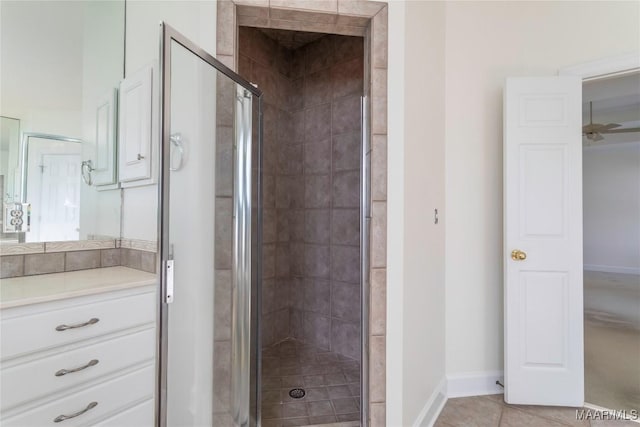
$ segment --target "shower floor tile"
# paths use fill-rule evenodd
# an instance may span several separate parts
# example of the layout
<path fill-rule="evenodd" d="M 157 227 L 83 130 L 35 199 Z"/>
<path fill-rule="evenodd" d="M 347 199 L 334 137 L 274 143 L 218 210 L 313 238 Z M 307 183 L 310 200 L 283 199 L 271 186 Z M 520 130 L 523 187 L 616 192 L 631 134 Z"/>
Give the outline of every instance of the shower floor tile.
<path fill-rule="evenodd" d="M 359 421 L 360 413 L 360 366 L 359 361 L 291 339 L 263 349 L 262 358 L 262 426 L 267 427 L 305 426 L 352 421 Z M 294 388 L 303 388 L 306 393 L 303 398 L 297 399 L 290 397 L 289 391 Z"/>

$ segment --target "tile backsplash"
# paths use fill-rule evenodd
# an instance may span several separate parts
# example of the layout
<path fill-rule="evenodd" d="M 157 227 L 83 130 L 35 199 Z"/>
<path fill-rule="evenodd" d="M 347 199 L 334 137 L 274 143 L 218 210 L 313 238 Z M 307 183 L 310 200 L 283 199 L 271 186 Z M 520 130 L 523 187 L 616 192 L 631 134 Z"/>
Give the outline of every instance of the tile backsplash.
<path fill-rule="evenodd" d="M 84 243 L 91 241 L 75 242 L 55 242 L 40 244 L 32 244 L 28 247 L 5 249 L 0 257 L 0 278 L 5 278 L 62 272 L 118 266 L 123 266 L 152 273 L 156 272 L 156 242 L 128 241 L 119 239 L 111 242 L 113 246 L 109 247 L 104 243 L 98 244 Z"/>

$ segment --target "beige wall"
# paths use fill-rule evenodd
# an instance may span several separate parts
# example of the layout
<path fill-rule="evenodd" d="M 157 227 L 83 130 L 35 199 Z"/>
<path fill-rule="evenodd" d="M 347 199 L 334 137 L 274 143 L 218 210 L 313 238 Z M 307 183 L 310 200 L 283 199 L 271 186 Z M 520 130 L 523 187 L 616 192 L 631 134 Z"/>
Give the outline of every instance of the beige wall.
<path fill-rule="evenodd" d="M 445 5 L 441 2 L 403 2 L 389 1 L 388 135 L 388 255 L 387 296 L 388 305 L 387 326 L 387 426 L 412 425 L 423 416 L 425 405 L 434 396 L 445 375 L 444 222 L 444 174 L 445 38 Z M 433 213 L 436 207 L 440 212 L 440 223 L 435 226 Z"/>
<path fill-rule="evenodd" d="M 554 75 L 563 67 L 640 50 L 639 2 L 451 2 L 447 4 L 446 29 L 446 212 L 446 318 L 447 374 L 503 370 L 502 218 L 502 88 L 506 76 L 541 76 Z"/>
<path fill-rule="evenodd" d="M 445 224 L 444 219 L 445 195 L 444 191 L 445 111 L 445 4 L 440 2 L 412 2 L 407 4 L 405 28 L 407 32 L 406 50 L 407 54 L 407 66 L 405 70 L 405 121 L 404 210 L 405 235 L 404 250 L 404 291 L 403 324 L 405 362 L 403 368 L 404 387 L 406 391 L 403 397 L 403 425 L 409 425 L 413 423 L 436 388 L 443 379 L 445 371 L 445 293 L 444 282 Z M 434 209 L 439 209 L 440 222 L 434 224 Z M 424 55 L 413 55 L 422 49 L 430 53 Z"/>

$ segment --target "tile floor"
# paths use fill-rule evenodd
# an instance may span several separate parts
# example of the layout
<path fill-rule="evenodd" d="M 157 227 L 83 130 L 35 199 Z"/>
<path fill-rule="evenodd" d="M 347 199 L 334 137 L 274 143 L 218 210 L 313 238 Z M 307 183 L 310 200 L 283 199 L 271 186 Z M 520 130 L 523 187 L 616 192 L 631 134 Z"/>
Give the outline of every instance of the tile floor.
<path fill-rule="evenodd" d="M 294 340 L 287 340 L 263 349 L 262 380 L 262 427 L 305 426 L 341 422 L 358 421 L 360 416 L 360 364 L 356 360 Z M 306 396 L 300 399 L 294 399 L 289 396 L 289 391 L 294 388 L 305 388 Z"/>
<path fill-rule="evenodd" d="M 497 395 L 481 396 L 449 399 L 443 409 L 434 427 L 564 427 L 568 426 L 581 427 L 638 427 L 639 423 L 628 421 L 577 420 L 576 413 L 576 408 L 515 405 L 504 404 L 502 393 Z"/>

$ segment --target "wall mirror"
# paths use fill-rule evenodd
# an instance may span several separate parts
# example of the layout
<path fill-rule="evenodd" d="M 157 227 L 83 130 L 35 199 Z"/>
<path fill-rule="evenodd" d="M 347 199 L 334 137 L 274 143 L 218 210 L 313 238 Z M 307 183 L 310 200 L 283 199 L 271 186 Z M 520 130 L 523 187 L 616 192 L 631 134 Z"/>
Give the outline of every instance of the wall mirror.
<path fill-rule="evenodd" d="M 125 19 L 125 0 L 43 1 L 4 1 L 0 2 L 0 45 L 2 67 L 0 71 L 0 185 L 3 191 L 0 244 L 118 238 L 121 234 L 121 198 L 116 167 L 116 140 L 117 88 L 124 75 Z M 18 231 L 11 224 L 30 213 L 28 231 Z M 25 211 L 16 215 L 15 206 L 25 206 Z"/>

